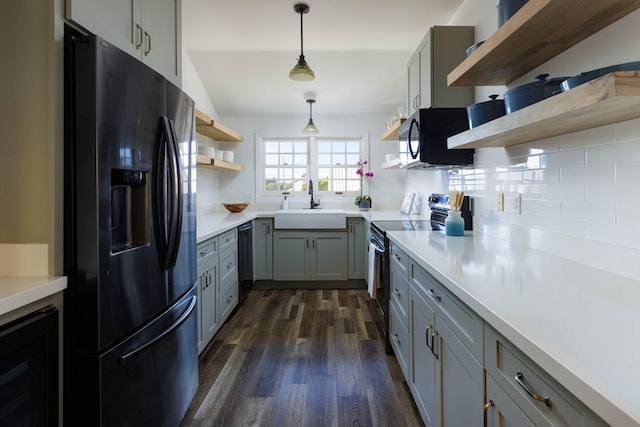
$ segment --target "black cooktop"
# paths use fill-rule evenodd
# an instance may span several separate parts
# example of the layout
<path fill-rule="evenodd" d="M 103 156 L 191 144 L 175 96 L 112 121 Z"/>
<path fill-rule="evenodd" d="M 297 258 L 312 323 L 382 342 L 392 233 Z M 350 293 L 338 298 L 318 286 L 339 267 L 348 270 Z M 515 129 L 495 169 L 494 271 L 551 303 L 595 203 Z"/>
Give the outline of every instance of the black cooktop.
<path fill-rule="evenodd" d="M 395 220 L 391 221 L 373 221 L 372 224 L 377 227 L 384 232 L 389 231 L 426 231 L 431 230 L 431 225 L 430 220 Z"/>

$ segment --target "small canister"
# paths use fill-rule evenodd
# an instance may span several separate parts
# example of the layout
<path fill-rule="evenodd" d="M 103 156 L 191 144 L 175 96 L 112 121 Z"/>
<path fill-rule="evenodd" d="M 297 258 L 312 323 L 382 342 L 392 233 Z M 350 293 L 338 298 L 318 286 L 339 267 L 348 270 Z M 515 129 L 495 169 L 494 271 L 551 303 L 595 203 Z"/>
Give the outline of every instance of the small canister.
<path fill-rule="evenodd" d="M 465 228 L 464 220 L 461 215 L 461 211 L 457 210 L 450 210 L 446 219 L 445 220 L 445 234 L 449 236 L 464 236 L 464 226 Z"/>

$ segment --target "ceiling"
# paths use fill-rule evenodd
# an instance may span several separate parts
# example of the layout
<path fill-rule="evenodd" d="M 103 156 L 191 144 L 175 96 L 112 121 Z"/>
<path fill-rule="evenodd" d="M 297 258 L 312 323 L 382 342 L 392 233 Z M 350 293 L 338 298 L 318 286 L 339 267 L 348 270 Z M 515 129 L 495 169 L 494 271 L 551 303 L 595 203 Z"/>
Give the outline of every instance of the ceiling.
<path fill-rule="evenodd" d="M 376 114 L 395 115 L 399 107 L 406 103 L 406 64 L 430 26 L 446 24 L 463 0 L 307 0 L 310 10 L 303 18 L 305 58 L 317 77 L 311 82 L 290 81 L 288 74 L 300 55 L 300 15 L 293 11 L 295 0 L 245 0 L 240 3 L 224 0 L 183 0 L 183 44 L 219 115 L 285 115 L 307 113 L 306 92 L 316 92 L 317 103 L 313 107 L 314 115 Z"/>

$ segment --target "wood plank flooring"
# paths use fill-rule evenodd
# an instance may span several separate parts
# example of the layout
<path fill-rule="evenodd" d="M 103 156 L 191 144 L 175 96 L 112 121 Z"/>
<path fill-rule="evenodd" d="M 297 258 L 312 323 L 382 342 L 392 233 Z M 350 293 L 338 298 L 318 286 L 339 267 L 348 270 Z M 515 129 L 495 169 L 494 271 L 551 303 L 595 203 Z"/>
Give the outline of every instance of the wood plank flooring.
<path fill-rule="evenodd" d="M 181 426 L 276 426 L 280 427 L 297 426 L 347 426 L 402 427 L 423 425 L 399 366 L 394 356 L 385 355 L 366 290 L 252 290 L 240 308 L 221 329 L 200 358 L 200 386 Z"/>

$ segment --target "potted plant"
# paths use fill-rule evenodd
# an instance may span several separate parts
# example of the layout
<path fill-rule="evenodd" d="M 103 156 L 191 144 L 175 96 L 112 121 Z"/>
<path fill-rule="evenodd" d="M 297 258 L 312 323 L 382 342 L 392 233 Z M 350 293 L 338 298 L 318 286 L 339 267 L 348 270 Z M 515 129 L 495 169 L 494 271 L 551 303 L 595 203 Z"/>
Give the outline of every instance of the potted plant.
<path fill-rule="evenodd" d="M 359 207 L 362 210 L 367 210 L 371 208 L 372 204 L 372 199 L 370 195 L 363 194 L 363 183 L 364 179 L 370 179 L 374 176 L 373 172 L 369 171 L 365 172 L 363 167 L 368 164 L 368 161 L 364 161 L 360 160 L 360 161 L 356 163 L 357 168 L 356 173 L 360 178 L 360 195 L 356 197 L 355 201 L 355 205 Z"/>

